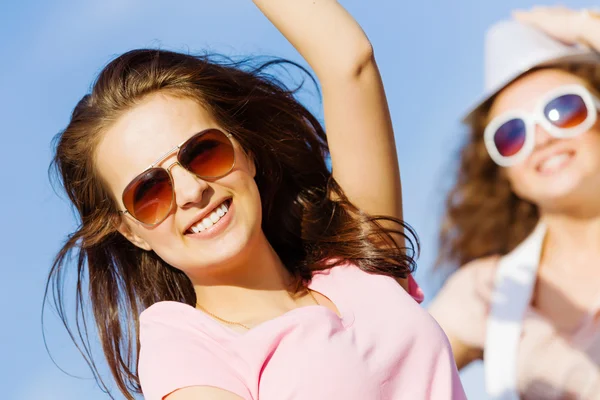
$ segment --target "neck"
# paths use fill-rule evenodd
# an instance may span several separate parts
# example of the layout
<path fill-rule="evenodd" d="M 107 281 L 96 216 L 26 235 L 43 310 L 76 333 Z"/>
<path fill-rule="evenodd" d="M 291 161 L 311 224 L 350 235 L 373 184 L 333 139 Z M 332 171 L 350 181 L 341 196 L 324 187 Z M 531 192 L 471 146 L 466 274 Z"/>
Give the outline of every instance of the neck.
<path fill-rule="evenodd" d="M 197 298 L 197 303 L 207 310 L 227 320 L 245 323 L 249 321 L 266 319 L 285 312 L 297 307 L 297 300 L 291 292 L 291 276 L 262 232 L 255 239 L 251 245 L 247 246 L 247 251 L 233 262 L 220 266 L 216 269 L 199 277 L 192 277 Z"/>
<path fill-rule="evenodd" d="M 567 262 L 571 265 L 586 265 L 597 264 L 596 262 L 592 263 L 587 262 L 587 260 L 600 260 L 600 209 L 595 212 L 589 208 L 581 207 L 573 212 L 549 213 L 543 213 L 542 218 L 548 227 L 548 231 L 544 247 L 544 259 L 551 261 L 555 260 L 559 263 Z"/>

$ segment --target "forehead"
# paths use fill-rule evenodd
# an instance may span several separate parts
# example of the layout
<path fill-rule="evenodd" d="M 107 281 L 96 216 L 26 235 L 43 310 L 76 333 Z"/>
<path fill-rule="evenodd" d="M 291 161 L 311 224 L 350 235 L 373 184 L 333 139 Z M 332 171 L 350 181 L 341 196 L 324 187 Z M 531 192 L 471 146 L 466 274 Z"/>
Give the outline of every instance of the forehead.
<path fill-rule="evenodd" d="M 120 193 L 131 180 L 167 152 L 180 144 L 196 133 L 208 128 L 218 127 L 213 118 L 198 102 L 188 98 L 176 97 L 166 94 L 159 93 L 151 95 L 119 117 L 104 133 L 101 141 L 96 150 L 96 166 L 102 178 L 115 193 Z"/>
<path fill-rule="evenodd" d="M 577 76 L 561 69 L 549 69 L 539 70 L 529 73 L 518 79 L 499 92 L 493 102 L 488 117 L 491 119 L 498 115 L 508 111 L 518 110 L 523 111 L 532 111 L 540 99 L 550 91 L 560 86 L 577 83 L 585 85 L 585 81 Z"/>

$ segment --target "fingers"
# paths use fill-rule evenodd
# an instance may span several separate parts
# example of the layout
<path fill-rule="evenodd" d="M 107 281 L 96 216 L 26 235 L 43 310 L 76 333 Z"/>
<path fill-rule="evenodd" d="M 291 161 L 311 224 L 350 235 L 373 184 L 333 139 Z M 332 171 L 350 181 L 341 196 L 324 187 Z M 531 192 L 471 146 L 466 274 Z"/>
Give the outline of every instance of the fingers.
<path fill-rule="evenodd" d="M 547 34 L 567 43 L 576 43 L 580 34 L 581 19 L 583 15 L 582 11 L 574 10 L 560 6 L 549 7 L 545 6 L 538 6 L 527 10 L 515 10 L 512 15 L 514 19 L 523 23 L 528 24 L 536 28 L 541 30 Z"/>

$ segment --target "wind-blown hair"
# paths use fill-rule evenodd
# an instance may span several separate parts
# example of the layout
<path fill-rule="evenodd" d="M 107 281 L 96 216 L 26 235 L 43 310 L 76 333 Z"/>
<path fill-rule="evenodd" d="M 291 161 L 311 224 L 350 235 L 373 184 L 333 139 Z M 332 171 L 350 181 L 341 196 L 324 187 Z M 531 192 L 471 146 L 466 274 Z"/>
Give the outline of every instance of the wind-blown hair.
<path fill-rule="evenodd" d="M 327 168 L 328 147 L 324 130 L 319 122 L 295 97 L 296 92 L 268 73 L 268 69 L 277 66 L 295 66 L 312 78 L 302 67 L 288 61 L 275 59 L 253 66 L 249 60 L 235 62 L 225 58 L 205 55 L 197 56 L 155 49 L 141 49 L 122 54 L 101 71 L 90 93 L 82 98 L 75 108 L 68 126 L 55 139 L 56 148 L 52 168 L 77 212 L 79 226 L 68 238 L 56 257 L 48 278 L 46 300 L 50 295 L 71 336 L 82 352 L 100 385 L 108 391 L 91 355 L 88 326 L 85 314 L 86 300 L 90 301 L 98 335 L 111 372 L 118 388 L 129 400 L 140 391 L 137 369 L 139 350 L 139 315 L 146 308 L 159 301 L 176 301 L 195 306 L 196 300 L 192 284 L 184 273 L 165 262 L 153 252 L 139 249 L 123 237 L 116 229 L 115 218 L 120 218 L 116 201 L 100 178 L 94 161 L 96 148 L 103 134 L 123 113 L 139 104 L 146 96 L 159 92 L 196 101 L 212 115 L 221 128 L 232 135 L 256 164 L 255 180 L 261 196 L 263 214 L 262 229 L 271 245 L 296 281 L 299 291 L 310 281 L 313 270 L 325 269 L 344 262 L 352 262 L 365 271 L 396 277 L 405 277 L 414 270 L 418 242 L 414 233 L 402 220 L 380 216 L 370 216 L 355 207 L 346 197 Z M 67 317 L 64 288 L 69 265 L 76 267 L 76 299 L 75 332 Z"/>

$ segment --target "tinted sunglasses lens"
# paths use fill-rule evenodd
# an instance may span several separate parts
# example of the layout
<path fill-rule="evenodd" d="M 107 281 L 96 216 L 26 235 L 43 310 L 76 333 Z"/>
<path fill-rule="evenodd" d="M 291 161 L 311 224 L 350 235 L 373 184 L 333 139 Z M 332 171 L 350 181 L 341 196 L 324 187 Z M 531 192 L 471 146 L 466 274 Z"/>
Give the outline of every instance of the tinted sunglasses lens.
<path fill-rule="evenodd" d="M 544 109 L 544 116 L 555 126 L 561 128 L 572 128 L 577 126 L 584 122 L 588 117 L 588 110 L 586 105 L 581 96 L 574 94 L 568 94 L 556 98 L 549 102 Z"/>
<path fill-rule="evenodd" d="M 170 176 L 166 170 L 161 168 L 153 168 L 148 170 L 133 180 L 126 188 L 123 193 L 123 200 L 125 207 L 132 216 L 139 221 L 146 224 L 151 225 L 155 224 L 163 220 L 169 213 L 171 209 L 173 196 L 173 191 Z"/>
<path fill-rule="evenodd" d="M 234 151 L 232 143 L 229 139 L 223 132 L 216 130 L 212 130 L 199 134 L 192 138 L 180 149 L 178 159 L 182 166 L 197 175 L 203 178 L 216 178 L 227 174 L 233 168 L 234 162 Z"/>
<path fill-rule="evenodd" d="M 514 155 L 522 149 L 525 143 L 526 135 L 526 125 L 523 119 L 517 118 L 508 121 L 501 125 L 494 134 L 494 143 L 500 155 L 504 157 L 509 157 Z"/>

